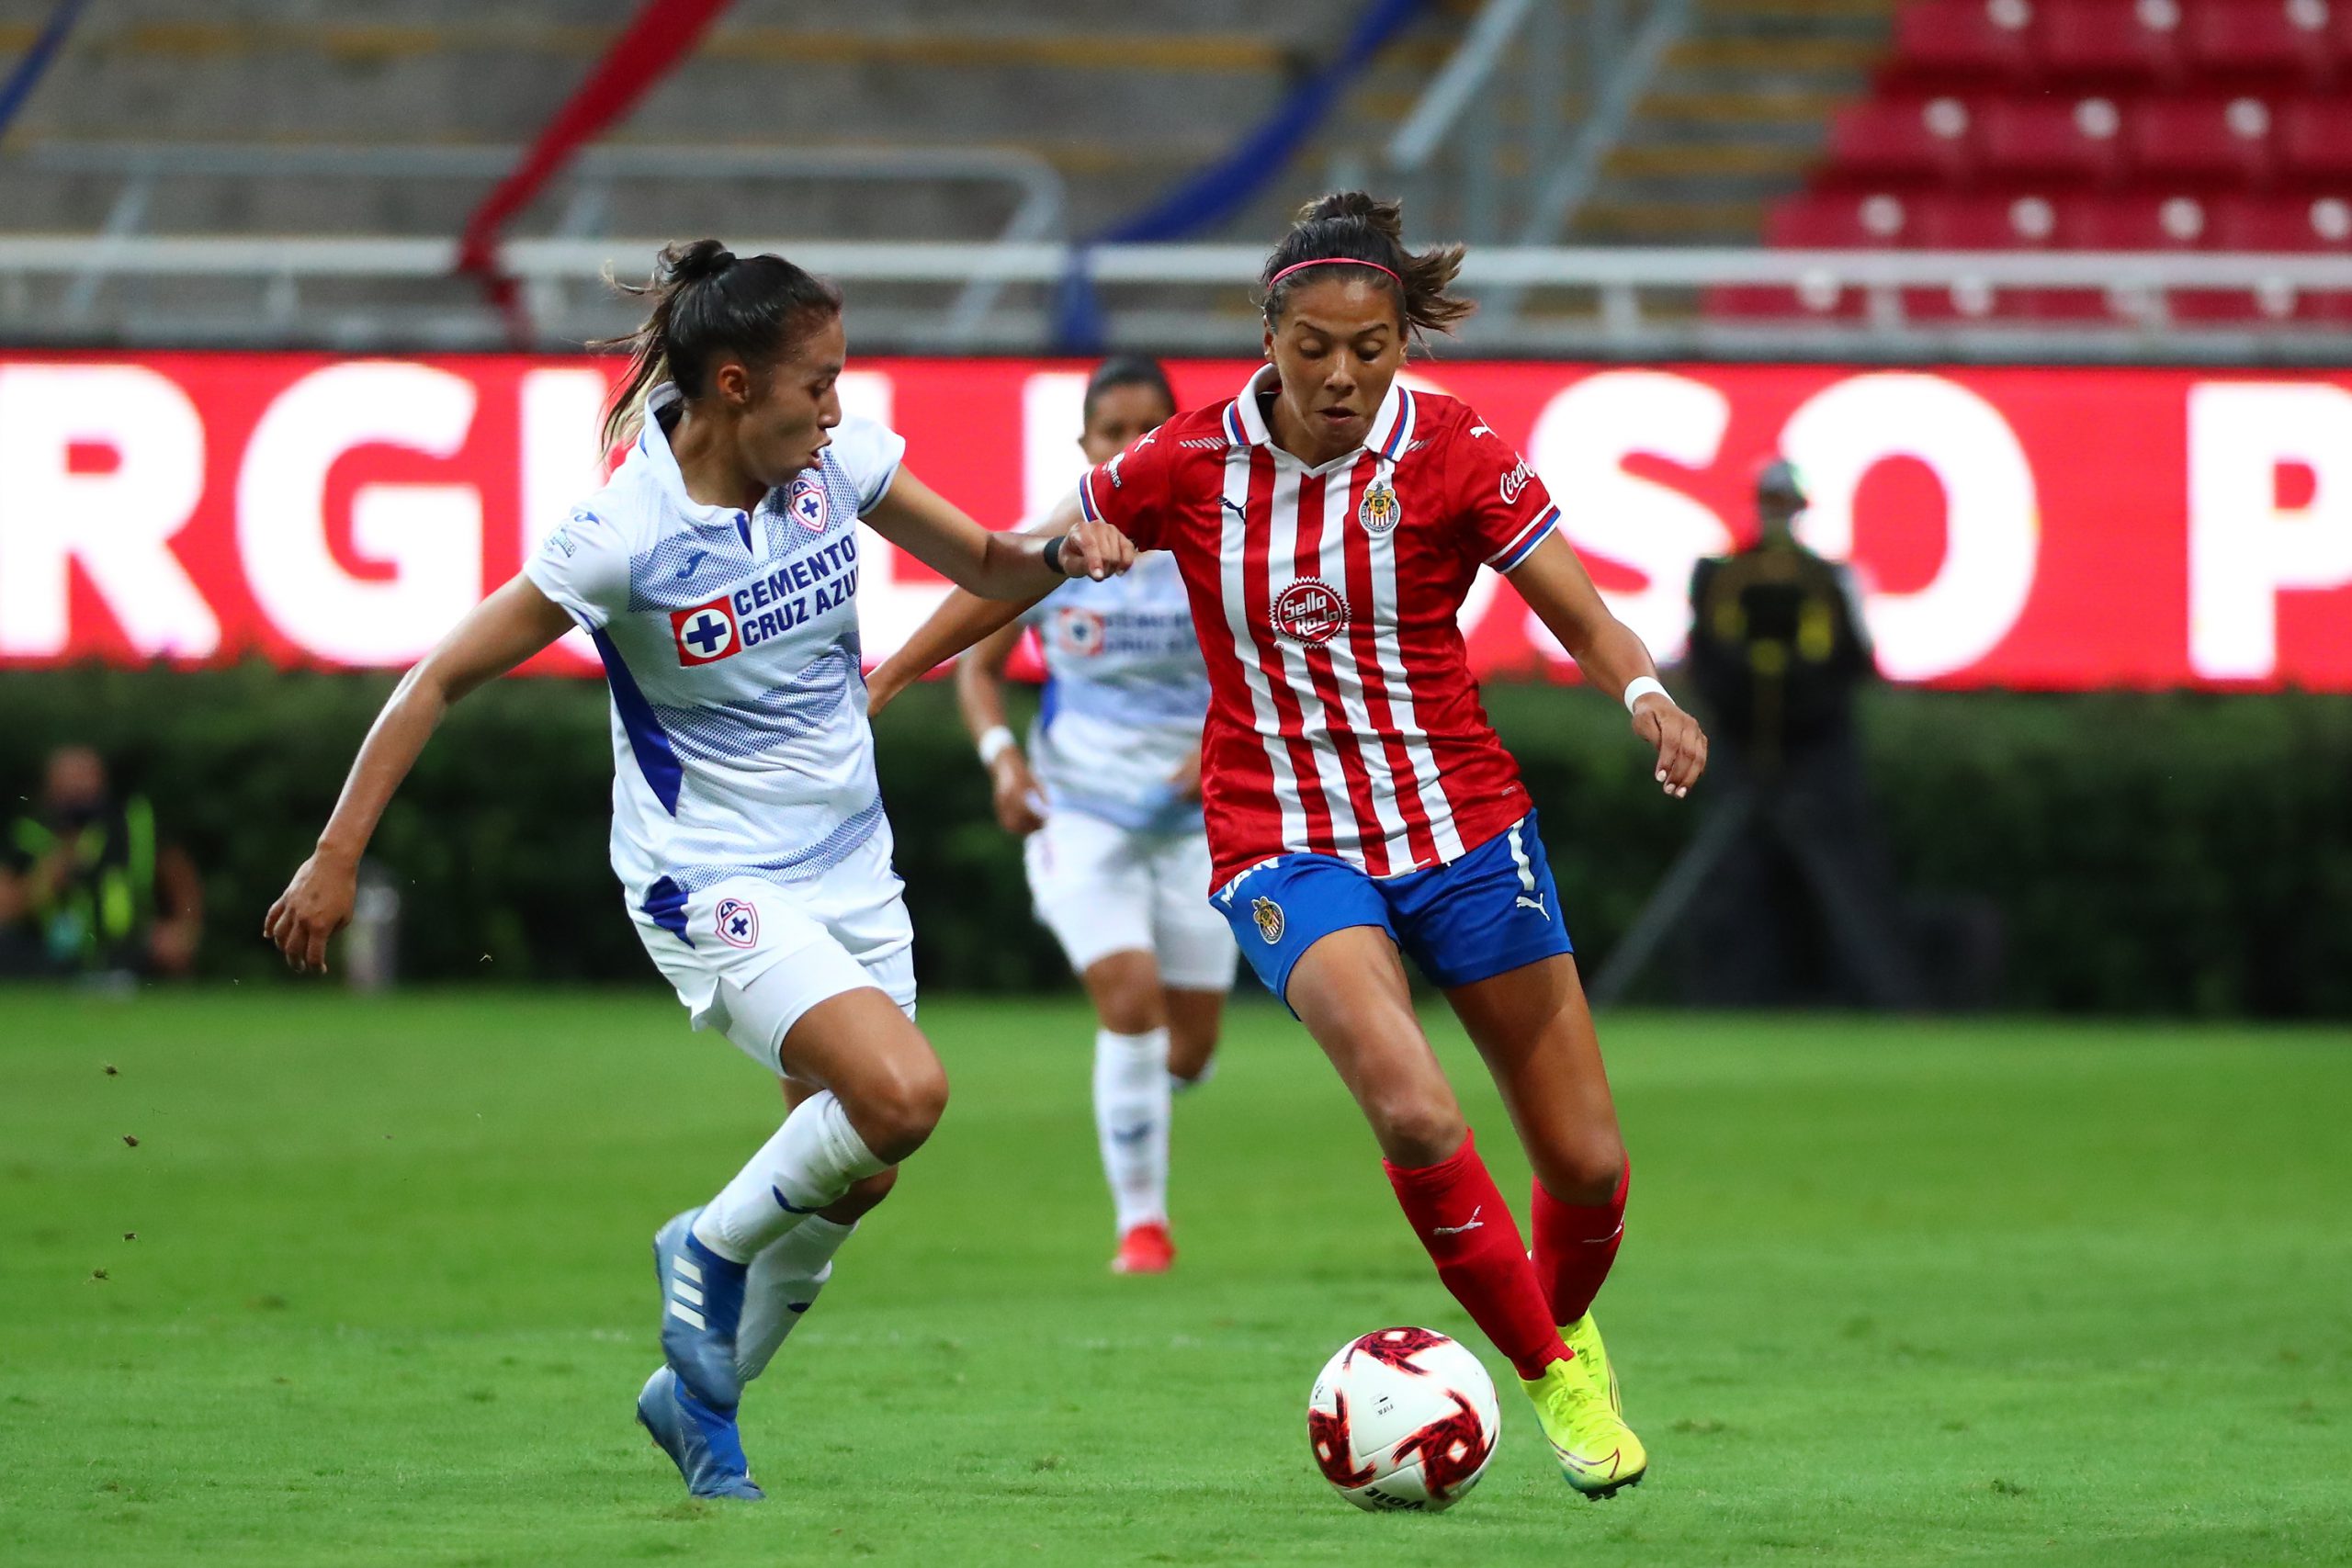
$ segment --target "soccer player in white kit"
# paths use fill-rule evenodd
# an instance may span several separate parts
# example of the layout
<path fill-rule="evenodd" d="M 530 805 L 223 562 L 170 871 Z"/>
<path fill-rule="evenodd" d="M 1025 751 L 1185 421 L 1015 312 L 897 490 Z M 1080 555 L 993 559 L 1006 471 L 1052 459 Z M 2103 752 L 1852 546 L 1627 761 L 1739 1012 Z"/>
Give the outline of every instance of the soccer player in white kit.
<path fill-rule="evenodd" d="M 1174 1261 L 1167 1205 L 1171 1090 L 1206 1078 L 1238 954 L 1223 919 L 1199 897 L 1212 869 L 1200 802 L 1200 740 L 1209 705 L 1208 677 L 1174 558 L 1160 553 L 1113 581 L 1069 583 L 1026 609 L 958 592 L 871 679 L 874 712 L 954 649 L 973 645 L 956 671 L 959 705 L 990 776 L 997 815 L 1007 830 L 1025 836 L 1024 862 L 1037 915 L 1057 939 L 1097 1012 L 1092 1091 L 1100 1152 L 1114 1206 L 1117 1247 L 1112 1268 L 1122 1273 L 1163 1273 Z M 1080 446 L 1090 465 L 1107 461 L 1177 412 L 1164 371 L 1148 358 L 1106 360 L 1088 378 Z M 1003 671 L 1026 626 L 1037 631 L 1049 679 L 1025 757 L 1005 721 Z"/>
<path fill-rule="evenodd" d="M 449 704 L 580 626 L 593 637 L 608 674 L 616 763 L 611 856 L 641 941 L 700 1028 L 715 1029 L 784 1078 L 791 1110 L 778 1132 L 708 1202 L 673 1217 L 654 1237 L 665 1363 L 644 1386 L 637 1412 L 696 1495 L 758 1498 L 735 1427 L 738 1401 L 829 1275 L 833 1253 L 939 1121 L 948 1089 L 938 1058 L 915 1025 L 910 930 L 874 771 L 856 616 L 858 520 L 974 592 L 1029 600 L 1073 575 L 1107 576 L 1132 564 L 1132 547 L 1097 525 L 1043 538 L 991 535 L 901 468 L 903 441 L 875 422 L 843 419 L 836 388 L 846 353 L 839 290 L 774 254 L 740 258 L 709 239 L 664 250 L 606 437 L 616 437 L 641 397 L 643 427 L 608 484 L 576 507 L 514 578 L 477 606 L 405 677 L 368 735 L 317 849 L 269 911 L 263 929 L 298 971 L 323 971 L 327 940 L 350 919 L 356 865 L 379 818 Z"/>

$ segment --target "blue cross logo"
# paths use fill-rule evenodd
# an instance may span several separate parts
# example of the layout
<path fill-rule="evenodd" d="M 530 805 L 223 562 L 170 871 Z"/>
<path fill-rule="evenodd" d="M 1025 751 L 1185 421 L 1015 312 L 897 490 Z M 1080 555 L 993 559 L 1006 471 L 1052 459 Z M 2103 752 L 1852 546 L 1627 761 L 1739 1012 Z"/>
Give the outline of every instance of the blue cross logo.
<path fill-rule="evenodd" d="M 684 639 L 701 658 L 711 658 L 718 648 L 731 640 L 732 629 L 726 618 L 706 609 L 689 625 L 684 635 Z"/>
<path fill-rule="evenodd" d="M 747 937 L 750 931 L 750 921 L 746 915 L 739 912 L 730 918 L 729 924 L 729 933 L 739 938 Z"/>

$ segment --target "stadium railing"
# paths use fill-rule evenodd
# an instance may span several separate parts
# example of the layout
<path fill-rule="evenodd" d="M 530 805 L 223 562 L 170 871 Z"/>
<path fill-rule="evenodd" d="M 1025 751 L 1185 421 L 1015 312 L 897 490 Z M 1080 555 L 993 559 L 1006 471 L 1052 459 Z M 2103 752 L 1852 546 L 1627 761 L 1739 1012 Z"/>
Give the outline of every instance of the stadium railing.
<path fill-rule="evenodd" d="M 1464 329 L 1460 352 L 1502 355 L 1698 356 L 2268 364 L 2340 364 L 2352 347 L 2352 331 L 2316 321 L 2181 323 L 2167 319 L 2165 299 L 2183 291 L 2340 292 L 2352 288 L 2352 267 L 2342 255 L 2148 253 L 2036 253 L 1498 246 L 1473 250 L 1463 280 L 1474 295 L 1513 295 L 1521 308 L 1485 311 Z M 401 237 L 131 235 L 0 235 L 0 336 L 22 344 L 123 344 L 319 346 L 371 352 L 499 346 L 508 341 L 506 322 L 468 284 L 451 277 L 455 241 Z M 1061 243 L 933 243 L 729 236 L 738 249 L 776 249 L 849 288 L 862 350 L 1036 352 L 1052 348 L 1051 292 L 1073 263 L 1073 248 Z M 1255 244 L 1093 246 L 1084 259 L 1105 300 L 1112 341 L 1170 352 L 1230 353 L 1253 337 L 1249 304 L 1265 252 Z M 585 285 L 646 272 L 661 242 L 641 238 L 516 239 L 501 252 L 504 270 L 522 282 L 535 343 L 550 348 L 611 333 L 631 324 L 628 302 Z M 2138 302 L 2134 315 L 2111 321 L 1994 322 L 1906 318 L 1906 292 L 2011 288 L 2102 291 Z M 1705 290 L 1735 286 L 1857 293 L 1862 305 L 1849 315 L 1789 322 L 1710 319 L 1698 306 Z M 98 279 L 78 313 L 59 309 L 62 294 Z M 235 285 L 228 296 L 198 286 Z"/>

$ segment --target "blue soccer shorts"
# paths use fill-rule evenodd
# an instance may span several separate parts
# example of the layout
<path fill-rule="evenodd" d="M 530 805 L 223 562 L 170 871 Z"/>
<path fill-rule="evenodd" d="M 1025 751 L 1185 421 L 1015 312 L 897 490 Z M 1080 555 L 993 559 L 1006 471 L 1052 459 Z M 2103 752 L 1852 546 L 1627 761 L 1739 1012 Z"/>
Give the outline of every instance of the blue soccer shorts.
<path fill-rule="evenodd" d="M 1244 954 L 1266 987 L 1287 1004 L 1287 984 L 1296 962 L 1316 942 L 1336 931 L 1361 925 L 1382 929 L 1432 983 L 1447 988 L 1473 983 L 1551 956 L 1574 953 L 1532 809 L 1517 824 L 1453 863 L 1380 880 L 1330 855 L 1290 853 L 1250 868 L 1213 896 Z"/>

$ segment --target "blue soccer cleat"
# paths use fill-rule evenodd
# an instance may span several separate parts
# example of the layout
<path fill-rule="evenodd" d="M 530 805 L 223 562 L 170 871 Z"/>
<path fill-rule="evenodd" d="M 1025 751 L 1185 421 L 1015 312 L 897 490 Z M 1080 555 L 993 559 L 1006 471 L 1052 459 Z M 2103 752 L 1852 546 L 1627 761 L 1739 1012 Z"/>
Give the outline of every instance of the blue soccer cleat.
<path fill-rule="evenodd" d="M 637 1419 L 677 1466 L 693 1496 L 764 1500 L 764 1493 L 752 1482 L 734 1419 L 710 1410 L 680 1387 L 670 1366 L 658 1369 L 645 1384 L 637 1403 Z"/>
<path fill-rule="evenodd" d="M 689 1393 L 708 1410 L 731 1417 L 741 1399 L 743 1382 L 737 1366 L 736 1343 L 743 1305 L 748 1266 L 718 1257 L 693 1236 L 692 1228 L 699 1209 L 677 1214 L 658 1232 L 652 1243 L 657 1273 L 663 1298 L 661 1339 L 668 1367 L 676 1373 L 682 1393 Z"/>

